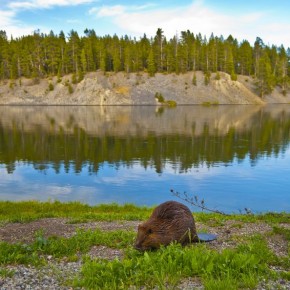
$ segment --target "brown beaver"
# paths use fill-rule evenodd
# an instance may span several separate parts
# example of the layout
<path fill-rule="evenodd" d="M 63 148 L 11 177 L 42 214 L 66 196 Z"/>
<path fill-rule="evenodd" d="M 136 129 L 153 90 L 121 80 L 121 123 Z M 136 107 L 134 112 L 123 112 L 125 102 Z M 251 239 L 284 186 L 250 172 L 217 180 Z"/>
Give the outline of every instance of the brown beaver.
<path fill-rule="evenodd" d="M 142 251 L 153 249 L 158 249 L 162 245 L 167 245 L 174 241 L 178 242 L 184 245 L 189 243 L 198 241 L 194 219 L 191 212 L 187 206 L 175 201 L 168 201 L 161 204 L 157 207 L 154 210 L 148 221 L 143 223 L 138 226 L 138 232 L 135 244 L 135 248 Z"/>

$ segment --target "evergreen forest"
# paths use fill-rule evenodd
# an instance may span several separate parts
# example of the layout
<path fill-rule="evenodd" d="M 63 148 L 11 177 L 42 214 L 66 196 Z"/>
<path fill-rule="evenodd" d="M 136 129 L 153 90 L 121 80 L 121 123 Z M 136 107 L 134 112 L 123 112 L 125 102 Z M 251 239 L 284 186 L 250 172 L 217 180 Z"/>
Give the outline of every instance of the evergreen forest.
<path fill-rule="evenodd" d="M 233 81 L 237 80 L 237 74 L 250 76 L 254 78 L 258 93 L 261 97 L 270 93 L 275 87 L 279 87 L 282 94 L 286 94 L 290 86 L 290 49 L 283 46 L 267 45 L 258 36 L 253 46 L 246 40 L 239 41 L 230 34 L 227 38 L 212 35 L 208 38 L 200 34 L 195 34 L 188 30 L 176 35 L 169 39 L 166 38 L 162 29 L 158 28 L 155 36 L 149 38 L 145 35 L 139 39 L 133 38 L 126 35 L 121 37 L 114 35 L 98 36 L 93 29 L 86 29 L 81 37 L 77 31 L 71 30 L 66 37 L 63 31 L 56 35 L 52 30 L 49 34 L 44 34 L 37 30 L 31 35 L 8 39 L 5 31 L 0 30 L 0 80 L 13 80 L 23 77 L 32 78 L 36 81 L 40 78 L 51 76 L 56 76 L 60 78 L 64 75 L 72 73 L 74 82 L 81 81 L 86 73 L 98 70 L 106 72 L 147 72 L 151 77 L 156 73 L 184 73 L 190 71 L 204 71 L 205 81 L 210 79 L 211 73 L 216 73 L 216 79 L 220 79 L 219 72 L 228 73 Z M 195 84 L 194 74 L 192 83 Z"/>

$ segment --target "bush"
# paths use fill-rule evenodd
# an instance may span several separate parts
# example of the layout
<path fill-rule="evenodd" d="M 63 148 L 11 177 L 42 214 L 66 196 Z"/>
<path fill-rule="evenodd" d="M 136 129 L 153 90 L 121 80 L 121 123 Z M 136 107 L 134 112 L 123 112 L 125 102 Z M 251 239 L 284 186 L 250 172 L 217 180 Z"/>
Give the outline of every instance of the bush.
<path fill-rule="evenodd" d="M 220 80 L 221 78 L 219 71 L 218 73 L 217 71 L 215 78 L 215 80 Z"/>
<path fill-rule="evenodd" d="M 210 76 L 211 76 L 210 72 L 205 72 L 204 77 L 204 83 L 205 85 L 209 85 L 210 81 Z"/>
<path fill-rule="evenodd" d="M 162 94 L 157 92 L 155 94 L 155 99 L 157 99 L 159 103 L 164 103 L 165 100 Z"/>
<path fill-rule="evenodd" d="M 167 102 L 166 100 L 166 105 L 168 105 L 170 107 L 176 107 L 177 105 L 176 101 L 172 100 L 168 100 Z"/>
<path fill-rule="evenodd" d="M 53 91 L 54 90 L 54 86 L 50 81 L 48 88 L 49 91 Z"/>
<path fill-rule="evenodd" d="M 237 76 L 233 71 L 231 74 L 231 80 L 233 81 L 237 81 Z"/>
<path fill-rule="evenodd" d="M 73 74 L 72 75 L 72 80 L 71 80 L 73 84 L 77 84 L 77 78 L 75 73 Z"/>
<path fill-rule="evenodd" d="M 72 94 L 73 92 L 73 88 L 68 82 L 68 90 L 69 94 Z"/>
<path fill-rule="evenodd" d="M 197 80 L 195 72 L 192 79 L 192 84 L 195 86 L 197 86 Z"/>

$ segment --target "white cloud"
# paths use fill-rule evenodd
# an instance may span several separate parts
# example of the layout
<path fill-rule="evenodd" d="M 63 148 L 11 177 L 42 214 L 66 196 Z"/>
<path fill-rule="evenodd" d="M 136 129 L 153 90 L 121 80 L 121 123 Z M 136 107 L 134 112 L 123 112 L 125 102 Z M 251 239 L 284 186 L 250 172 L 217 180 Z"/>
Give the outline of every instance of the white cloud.
<path fill-rule="evenodd" d="M 9 174 L 6 169 L 2 168 L 0 168 L 0 185 L 4 185 L 5 184 L 19 182 L 23 180 L 22 176 L 16 172 L 12 173 L 14 174 Z"/>
<path fill-rule="evenodd" d="M 22 9 L 20 10 L 27 9 L 45 9 L 50 8 L 56 6 L 74 6 L 89 3 L 96 2 L 93 0 L 30 0 L 26 1 L 13 1 L 8 4 L 9 9 Z"/>
<path fill-rule="evenodd" d="M 212 32 L 218 36 L 222 35 L 226 37 L 231 34 L 239 40 L 248 39 L 252 44 L 257 36 L 261 37 L 265 43 L 276 44 L 280 45 L 281 43 L 290 44 L 290 36 L 289 32 L 290 28 L 290 23 L 277 23 L 271 22 L 271 17 L 270 12 L 261 11 L 254 13 L 246 13 L 242 14 L 237 12 L 233 14 L 226 14 L 219 12 L 207 7 L 202 1 L 195 1 L 191 4 L 186 6 L 182 6 L 171 8 L 146 9 L 154 6 L 147 6 L 141 10 L 136 6 L 106 6 L 99 8 L 94 8 L 90 10 L 90 14 L 96 14 L 97 17 L 112 17 L 111 21 L 124 33 L 134 36 L 141 36 L 145 33 L 150 36 L 154 36 L 158 27 L 163 29 L 167 37 L 173 37 L 178 32 L 188 29 L 195 33 L 200 33 L 209 37 Z"/>
<path fill-rule="evenodd" d="M 22 22 L 17 18 L 17 13 L 22 10 L 33 9 L 46 9 L 51 8 L 55 6 L 74 6 L 94 2 L 98 2 L 98 0 L 28 0 L 24 1 L 12 1 L 8 3 L 6 10 L 0 10 L 0 29 L 5 30 L 8 37 L 12 36 L 15 37 L 20 37 L 24 35 L 28 35 L 32 34 L 36 29 L 40 29 L 41 32 L 48 33 L 51 28 L 47 28 L 42 25 L 33 26 Z M 80 21 L 76 22 L 76 20 L 73 22 L 67 19 L 66 23 L 79 23 Z"/>
<path fill-rule="evenodd" d="M 89 14 L 92 15 L 96 14 L 95 15 L 100 18 L 101 17 L 110 17 L 119 15 L 123 15 L 127 13 L 126 11 L 132 11 L 130 12 L 139 11 L 148 10 L 148 9 L 156 6 L 155 4 L 151 3 L 146 3 L 148 4 L 140 5 L 133 5 L 127 6 L 121 5 L 105 6 L 107 5 L 100 7 L 94 7 L 89 10 Z"/>
<path fill-rule="evenodd" d="M 29 25 L 27 25 L 21 22 L 16 19 L 16 13 L 12 11 L 1 11 L 0 9 L 0 29 L 6 31 L 7 36 L 9 39 L 12 35 L 14 38 L 23 36 L 24 35 L 28 35 L 33 34 L 33 33 L 36 28 Z M 40 26 L 36 27 L 42 30 L 40 31 L 44 31 L 46 29 L 44 29 Z"/>
<path fill-rule="evenodd" d="M 119 15 L 121 15 L 125 13 L 125 7 L 120 5 L 116 5 L 114 6 L 104 6 L 99 9 L 92 10 L 94 9 L 94 8 L 90 10 L 90 14 L 94 13 L 95 12 L 98 17 L 109 17 Z"/>
<path fill-rule="evenodd" d="M 49 196 L 53 196 L 68 195 L 72 193 L 72 188 L 68 186 L 49 185 L 45 186 L 46 185 L 39 185 L 39 183 L 36 187 L 40 190 L 39 186 L 40 188 L 41 186 L 41 190 L 42 191 L 38 191 L 46 194 Z"/>

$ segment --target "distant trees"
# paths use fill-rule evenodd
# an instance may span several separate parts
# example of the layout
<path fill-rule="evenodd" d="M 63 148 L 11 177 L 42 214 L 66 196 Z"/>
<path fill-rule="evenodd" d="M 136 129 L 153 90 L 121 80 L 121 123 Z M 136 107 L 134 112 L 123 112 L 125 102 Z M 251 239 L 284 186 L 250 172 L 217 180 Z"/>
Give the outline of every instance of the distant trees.
<path fill-rule="evenodd" d="M 246 39 L 239 43 L 231 34 L 226 39 L 222 36 L 218 37 L 212 34 L 208 39 L 200 34 L 195 34 L 190 31 L 181 31 L 180 36 L 176 35 L 169 39 L 166 38 L 162 29 L 158 28 L 154 37 L 149 38 L 145 35 L 139 39 L 131 38 L 127 35 L 120 37 L 116 35 L 97 36 L 94 30 L 85 29 L 84 36 L 79 36 L 77 31 L 71 30 L 66 37 L 62 30 L 58 35 L 52 31 L 48 34 L 44 34 L 37 30 L 33 34 L 14 39 L 8 39 L 5 31 L 0 30 L 0 79 L 9 79 L 14 80 L 20 77 L 32 78 L 36 81 L 42 77 L 58 75 L 59 80 L 63 74 L 73 73 L 80 81 L 86 72 L 98 70 L 119 72 L 120 71 L 130 72 L 147 71 L 152 77 L 156 72 L 179 73 L 201 70 L 207 76 L 214 72 L 227 72 L 233 80 L 237 80 L 237 74 L 252 76 L 256 79 L 257 89 L 261 97 L 270 92 L 276 86 L 280 87 L 282 93 L 286 93 L 290 85 L 290 49 L 282 46 L 268 46 L 264 44 L 262 39 L 258 37 L 252 47 Z"/>

